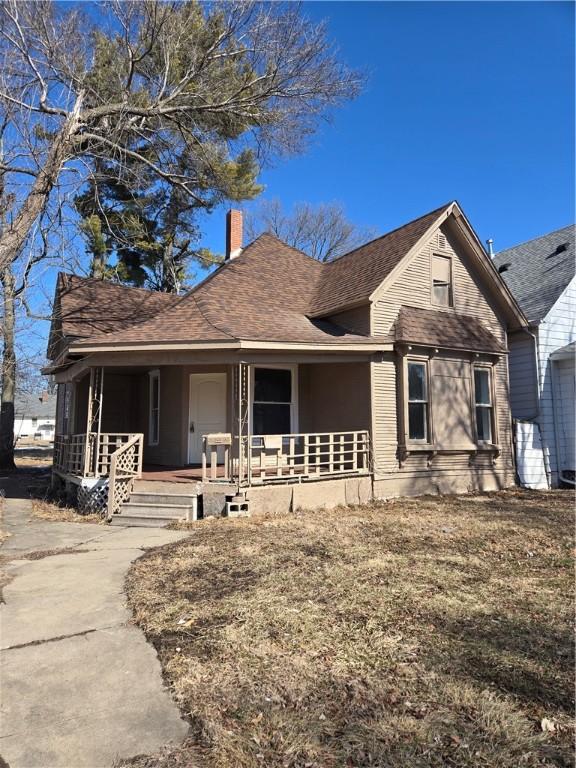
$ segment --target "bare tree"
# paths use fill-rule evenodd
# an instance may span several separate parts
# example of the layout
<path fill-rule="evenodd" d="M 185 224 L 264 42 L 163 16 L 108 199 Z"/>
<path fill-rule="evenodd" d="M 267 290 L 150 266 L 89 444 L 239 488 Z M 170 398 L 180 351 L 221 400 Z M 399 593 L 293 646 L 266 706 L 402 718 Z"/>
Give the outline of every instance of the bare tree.
<path fill-rule="evenodd" d="M 275 235 L 288 244 L 306 253 L 321 262 L 331 261 L 377 236 L 376 232 L 368 228 L 358 228 L 347 219 L 343 206 L 338 203 L 333 203 L 314 205 L 307 203 L 297 203 L 290 213 L 285 213 L 279 200 L 274 199 L 269 201 L 263 201 L 254 213 L 247 215 L 247 233 L 249 241 L 266 231 Z"/>
<path fill-rule="evenodd" d="M 43 0 L 5 0 L 0 3 L 0 123 L 3 127 L 3 143 L 0 161 L 0 275 L 5 297 L 3 391 L 0 445 L 6 447 L 11 442 L 10 425 L 13 421 L 14 333 L 9 298 L 20 287 L 11 282 L 12 267 L 33 235 L 33 230 L 58 197 L 59 205 L 87 183 L 98 189 L 97 166 L 105 164 L 107 177 L 135 190 L 177 189 L 199 208 L 209 209 L 225 199 L 246 200 L 261 192 L 256 180 L 261 165 L 274 155 L 302 151 L 307 138 L 328 110 L 358 93 L 362 78 L 339 63 L 326 37 L 324 26 L 310 24 L 297 4 L 241 2 L 210 3 L 113 0 L 105 4 L 71 5 Z"/>
<path fill-rule="evenodd" d="M 323 26 L 314 26 L 302 16 L 297 4 L 231 3 L 203 6 L 194 2 L 109 2 L 100 19 L 83 14 L 81 9 L 41 0 L 34 2 L 7 0 L 0 5 L 0 108 L 8 118 L 14 143 L 0 167 L 17 186 L 25 176 L 33 182 L 12 199 L 11 212 L 0 238 L 0 270 L 18 255 L 55 186 L 69 173 L 89 172 L 95 159 L 106 163 L 109 172 L 137 187 L 150 178 L 177 187 L 199 204 L 211 205 L 222 196 L 238 199 L 253 195 L 258 164 L 272 153 L 298 151 L 326 109 L 356 94 L 361 78 L 340 65 L 331 51 Z"/>

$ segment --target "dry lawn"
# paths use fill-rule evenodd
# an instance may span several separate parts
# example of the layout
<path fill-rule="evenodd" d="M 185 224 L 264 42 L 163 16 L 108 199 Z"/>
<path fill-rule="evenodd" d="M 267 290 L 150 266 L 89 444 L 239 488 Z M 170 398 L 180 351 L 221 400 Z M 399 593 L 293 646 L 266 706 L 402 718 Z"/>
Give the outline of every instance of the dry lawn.
<path fill-rule="evenodd" d="M 58 522 L 97 523 L 102 524 L 106 523 L 105 519 L 99 514 L 80 514 L 77 509 L 56 502 L 39 499 L 34 499 L 32 502 L 32 513 L 34 517 L 44 520 Z"/>
<path fill-rule="evenodd" d="M 182 710 L 191 722 L 192 736 L 181 749 L 122 763 L 156 768 L 318 768 L 374 766 L 381 768 L 467 767 L 512 768 L 572 765 L 573 667 L 573 494 L 560 491 L 548 493 L 510 492 L 472 497 L 422 498 L 351 509 L 276 517 L 195 524 L 192 538 L 151 552 L 135 563 L 128 577 L 128 594 L 137 621 L 158 650 L 165 675 Z"/>

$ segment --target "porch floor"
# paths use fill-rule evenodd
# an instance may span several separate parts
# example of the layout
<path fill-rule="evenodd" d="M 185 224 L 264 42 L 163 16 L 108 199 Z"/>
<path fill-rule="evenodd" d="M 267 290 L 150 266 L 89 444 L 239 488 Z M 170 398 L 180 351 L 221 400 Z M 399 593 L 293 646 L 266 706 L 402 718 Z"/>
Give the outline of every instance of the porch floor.
<path fill-rule="evenodd" d="M 202 468 L 200 464 L 181 466 L 169 466 L 145 464 L 143 467 L 141 480 L 164 482 L 179 482 L 181 483 L 192 482 L 196 483 L 202 480 Z M 217 466 L 217 473 L 218 477 L 224 477 L 224 466 Z"/>

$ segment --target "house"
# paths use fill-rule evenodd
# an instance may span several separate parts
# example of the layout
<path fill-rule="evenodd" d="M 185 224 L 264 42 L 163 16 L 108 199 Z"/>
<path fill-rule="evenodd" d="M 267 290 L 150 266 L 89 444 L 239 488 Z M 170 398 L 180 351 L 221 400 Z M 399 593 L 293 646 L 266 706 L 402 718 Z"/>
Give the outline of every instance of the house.
<path fill-rule="evenodd" d="M 512 333 L 509 337 L 509 357 L 512 415 L 518 421 L 517 432 L 518 471 L 523 484 L 534 488 L 556 486 L 561 482 L 574 483 L 575 465 L 575 408 L 576 274 L 574 226 L 569 226 L 498 253 L 494 260 L 495 265 L 529 321 L 529 327 Z"/>
<path fill-rule="evenodd" d="M 20 393 L 16 395 L 14 407 L 15 412 L 14 433 L 15 441 L 23 439 L 35 439 L 50 440 L 54 437 L 56 418 L 56 395 L 48 392 L 39 393 Z"/>
<path fill-rule="evenodd" d="M 401 495 L 503 488 L 514 483 L 515 475 L 508 384 L 507 333 L 522 330 L 527 321 L 459 206 L 453 201 L 324 265 L 266 233 L 243 249 L 241 212 L 231 211 L 227 218 L 227 257 L 225 263 L 185 296 L 170 296 L 69 275 L 59 275 L 49 342 L 50 372 L 59 384 L 54 476 L 77 490 L 81 505 L 106 505 L 113 522 L 128 515 L 138 519 L 157 512 L 194 515 L 196 497 L 205 514 L 223 510 L 311 508 Z"/>

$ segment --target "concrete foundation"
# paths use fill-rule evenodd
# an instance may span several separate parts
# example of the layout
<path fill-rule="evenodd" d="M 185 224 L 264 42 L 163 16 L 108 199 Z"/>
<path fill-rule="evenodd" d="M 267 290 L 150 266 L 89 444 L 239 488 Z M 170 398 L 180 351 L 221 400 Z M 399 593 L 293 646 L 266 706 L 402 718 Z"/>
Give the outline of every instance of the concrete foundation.
<path fill-rule="evenodd" d="M 246 496 L 249 502 L 251 514 L 281 514 L 297 509 L 330 509 L 340 506 L 352 505 L 371 502 L 372 498 L 372 481 L 370 476 L 362 477 L 342 478 L 312 482 L 293 484 L 272 485 L 261 487 L 253 487 L 247 490 Z"/>
<path fill-rule="evenodd" d="M 396 474 L 388 478 L 384 477 L 375 477 L 374 482 L 374 498 L 379 500 L 392 498 L 433 494 L 441 495 L 496 491 L 515 486 L 515 479 L 513 471 L 485 472 L 477 473 L 470 471 L 466 473 L 455 473 L 437 472 L 434 476 L 412 475 L 400 475 Z"/>

